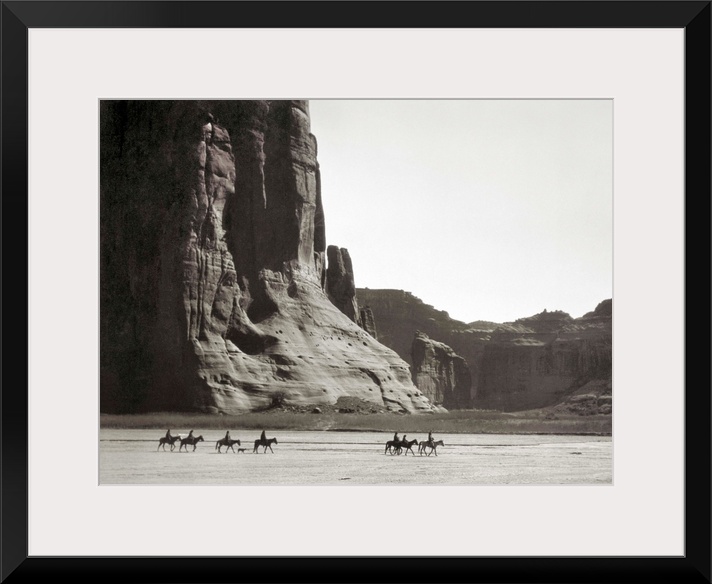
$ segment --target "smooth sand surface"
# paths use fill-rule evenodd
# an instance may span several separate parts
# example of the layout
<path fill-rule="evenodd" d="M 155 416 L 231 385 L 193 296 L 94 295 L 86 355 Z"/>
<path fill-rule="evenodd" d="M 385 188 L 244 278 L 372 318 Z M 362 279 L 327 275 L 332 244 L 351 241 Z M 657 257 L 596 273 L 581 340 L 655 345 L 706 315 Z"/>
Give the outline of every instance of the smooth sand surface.
<path fill-rule="evenodd" d="M 236 484 L 259 485 L 332 485 L 343 484 L 376 485 L 404 484 L 419 485 L 489 485 L 612 484 L 612 437 L 578 436 L 439 434 L 434 437 L 444 441 L 444 446 L 438 448 L 437 456 L 420 456 L 415 446 L 415 455 L 384 455 L 384 445 L 393 435 L 377 432 L 267 431 L 267 437 L 277 437 L 279 443 L 273 446 L 273 452 L 253 454 L 254 441 L 260 433 L 231 431 L 231 437 L 240 439 L 245 453 L 224 452 L 219 455 L 214 445 L 225 434 L 214 430 L 194 430 L 194 436 L 203 435 L 206 441 L 198 443 L 196 450 L 189 446 L 187 452 L 157 450 L 161 431 L 102 429 L 100 433 L 100 484 L 142 484 L 225 485 Z M 177 430 L 173 432 L 187 435 L 187 430 Z M 426 435 L 407 438 L 424 439 Z"/>

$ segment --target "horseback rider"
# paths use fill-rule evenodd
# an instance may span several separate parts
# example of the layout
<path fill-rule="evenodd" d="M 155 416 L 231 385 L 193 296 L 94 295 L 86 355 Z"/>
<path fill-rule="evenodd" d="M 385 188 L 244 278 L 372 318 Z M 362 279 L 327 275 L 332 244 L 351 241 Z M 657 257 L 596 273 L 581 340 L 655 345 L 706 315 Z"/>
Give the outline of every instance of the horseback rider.
<path fill-rule="evenodd" d="M 170 429 L 168 429 L 166 433 L 166 439 L 170 441 L 172 437 Z"/>
<path fill-rule="evenodd" d="M 226 433 L 225 437 L 225 441 L 228 443 L 229 443 L 230 439 L 229 429 Z"/>
<path fill-rule="evenodd" d="M 398 434 L 396 431 L 393 438 L 393 442 L 397 443 L 400 442 L 399 437 L 398 439 Z"/>
<path fill-rule="evenodd" d="M 260 437 L 260 441 L 263 443 L 266 443 L 266 434 L 265 430 L 263 430 Z"/>
<path fill-rule="evenodd" d="M 429 431 L 428 436 L 428 442 L 432 444 L 434 441 L 432 435 L 432 431 Z"/>
<path fill-rule="evenodd" d="M 190 431 L 187 438 L 190 439 L 194 438 L 193 437 L 193 430 L 190 430 Z"/>

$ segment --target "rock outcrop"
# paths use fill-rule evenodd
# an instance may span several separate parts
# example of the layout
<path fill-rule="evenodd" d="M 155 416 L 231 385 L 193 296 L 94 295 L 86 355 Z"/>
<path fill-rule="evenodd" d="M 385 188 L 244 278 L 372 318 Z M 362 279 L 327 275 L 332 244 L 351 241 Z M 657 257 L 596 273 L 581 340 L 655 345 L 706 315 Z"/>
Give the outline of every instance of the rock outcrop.
<path fill-rule="evenodd" d="M 418 331 L 413 341 L 411 353 L 413 365 L 412 370 L 414 383 L 433 404 L 443 406 L 447 409 L 459 409 L 471 407 L 471 375 L 465 359 L 455 353 L 449 346 L 431 339 L 424 333 Z"/>
<path fill-rule="evenodd" d="M 356 295 L 356 291 L 352 261 L 347 249 L 329 245 L 327 249 L 328 267 L 326 274 L 326 289 L 327 295 L 333 304 L 350 319 L 377 340 L 376 324 L 372 310 L 368 306 L 360 308 Z"/>
<path fill-rule="evenodd" d="M 372 309 L 368 306 L 360 309 L 361 321 L 361 325 L 363 329 L 371 335 L 374 339 L 378 339 L 377 330 L 375 320 Z"/>
<path fill-rule="evenodd" d="M 612 301 L 608 299 L 600 303 L 595 310 L 577 319 L 559 311 L 548 311 L 510 323 L 498 324 L 485 321 L 466 323 L 452 319 L 446 312 L 437 310 L 404 291 L 357 289 L 358 301 L 370 306 L 379 325 L 379 340 L 392 348 L 405 360 L 413 364 L 409 342 L 419 329 L 432 339 L 444 343 L 465 359 L 471 373 L 471 402 L 474 407 L 510 411 L 538 408 L 567 402 L 570 397 L 576 396 L 581 388 L 593 383 L 597 388 L 610 387 L 612 376 Z"/>
<path fill-rule="evenodd" d="M 411 353 L 413 339 L 417 331 L 425 333 L 432 339 L 444 343 L 465 359 L 472 372 L 470 399 L 472 404 L 477 393 L 478 379 L 474 367 L 480 360 L 491 334 L 499 325 L 493 322 L 481 321 L 467 323 L 451 318 L 447 312 L 435 308 L 408 292 L 391 289 L 382 290 L 362 288 L 357 288 L 358 305 L 368 306 L 371 310 L 378 328 L 378 338 L 380 342 L 396 351 L 401 358 L 413 365 Z"/>
<path fill-rule="evenodd" d="M 355 323 L 361 325 L 361 316 L 357 301 L 352 262 L 351 258 L 347 249 L 331 245 L 327 249 L 328 266 L 326 276 L 326 291 L 329 298 L 336 307 Z"/>
<path fill-rule="evenodd" d="M 341 395 L 358 398 L 392 410 L 430 411 L 433 407 L 412 383 L 408 365 L 335 307 L 325 293 L 329 271 L 316 141 L 310 130 L 308 103 L 304 101 L 101 101 L 101 411 L 178 410 L 237 413 L 268 407 L 275 399 L 284 404 L 334 404 Z M 354 272 L 341 254 L 332 271 Z"/>
<path fill-rule="evenodd" d="M 585 384 L 579 388 L 572 394 L 566 396 L 562 402 L 548 408 L 548 413 L 547 417 L 555 419 L 559 414 L 564 415 L 569 415 L 574 414 L 582 416 L 595 415 L 603 415 L 612 413 L 612 387 L 611 380 L 595 380 Z"/>

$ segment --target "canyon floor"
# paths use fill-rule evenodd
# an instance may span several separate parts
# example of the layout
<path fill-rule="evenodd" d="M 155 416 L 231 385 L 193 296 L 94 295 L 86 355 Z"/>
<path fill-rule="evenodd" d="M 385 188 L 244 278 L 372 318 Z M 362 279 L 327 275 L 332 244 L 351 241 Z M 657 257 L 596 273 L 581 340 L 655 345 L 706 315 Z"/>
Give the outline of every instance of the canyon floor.
<path fill-rule="evenodd" d="M 381 432 L 268 431 L 267 436 L 279 439 L 272 451 L 253 453 L 253 443 L 260 433 L 254 430 L 231 431 L 232 438 L 241 440 L 245 452 L 216 452 L 216 443 L 225 433 L 215 429 L 196 427 L 193 434 L 205 437 L 195 450 L 157 450 L 158 440 L 166 432 L 134 429 L 101 429 L 100 434 L 99 484 L 216 485 L 562 485 L 612 485 L 612 438 L 603 436 L 527 435 L 503 435 L 435 433 L 435 438 L 445 442 L 430 456 L 408 454 L 392 455 L 384 453 L 385 444 L 393 434 Z M 427 436 L 417 433 L 407 437 L 421 439 Z M 182 428 L 175 428 L 174 433 L 184 433 Z"/>

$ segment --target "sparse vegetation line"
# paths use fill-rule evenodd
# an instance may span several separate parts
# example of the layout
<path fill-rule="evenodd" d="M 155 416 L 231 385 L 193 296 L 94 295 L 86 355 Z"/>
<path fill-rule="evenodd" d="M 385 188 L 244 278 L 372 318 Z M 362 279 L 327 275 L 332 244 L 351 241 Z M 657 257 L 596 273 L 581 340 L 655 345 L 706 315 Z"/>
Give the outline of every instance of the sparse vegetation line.
<path fill-rule="evenodd" d="M 117 415 L 101 414 L 100 419 L 100 428 L 157 429 L 173 428 L 178 431 L 196 428 L 211 430 L 260 431 L 264 429 L 275 430 L 387 432 L 425 433 L 502 434 L 591 435 L 608 436 L 612 435 L 612 419 L 610 415 L 577 416 L 550 418 L 540 411 L 514 413 L 474 410 L 460 410 L 442 414 L 414 415 L 382 414 L 306 413 L 277 409 L 264 412 L 249 413 L 236 416 L 180 413 L 164 413 Z"/>

